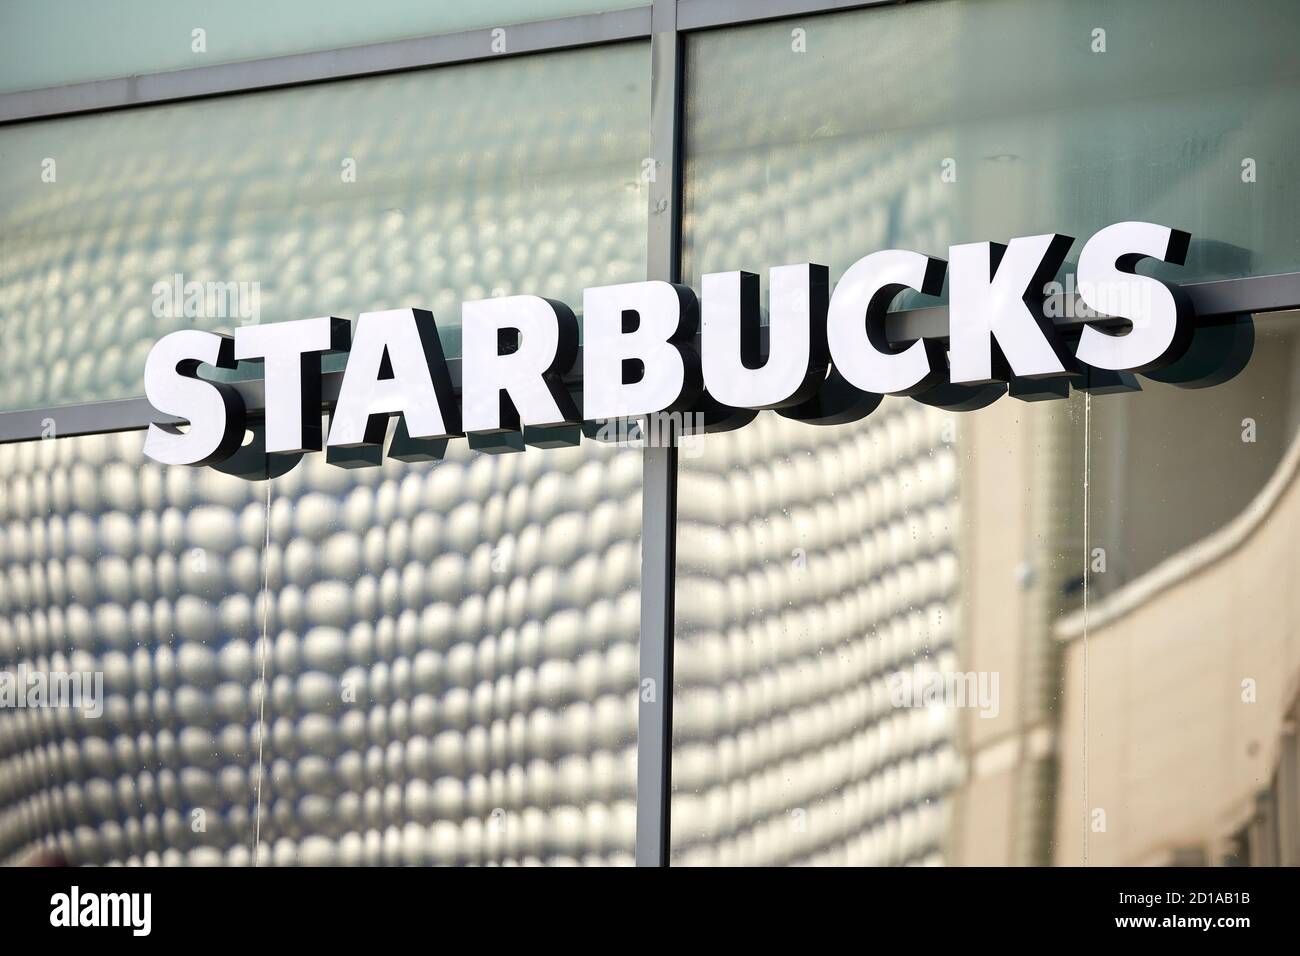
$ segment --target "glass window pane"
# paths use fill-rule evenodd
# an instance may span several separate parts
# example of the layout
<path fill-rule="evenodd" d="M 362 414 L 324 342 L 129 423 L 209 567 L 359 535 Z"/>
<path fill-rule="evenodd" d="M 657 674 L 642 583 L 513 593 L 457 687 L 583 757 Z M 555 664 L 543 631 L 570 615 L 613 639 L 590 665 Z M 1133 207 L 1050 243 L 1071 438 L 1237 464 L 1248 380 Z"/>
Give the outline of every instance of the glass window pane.
<path fill-rule="evenodd" d="M 700 453 L 680 459 L 673 751 L 672 857 L 674 865 L 883 864 L 940 860 L 950 811 L 945 797 L 958 776 L 955 717 L 939 710 L 891 710 L 886 677 L 921 656 L 951 668 L 956 645 L 958 500 L 955 452 L 941 440 L 946 415 L 900 399 L 857 424 L 815 428 L 765 413 L 745 428 L 700 440 Z"/>
<path fill-rule="evenodd" d="M 445 461 L 345 471 L 314 454 L 273 483 L 268 578 L 269 687 L 262 838 L 271 863 L 312 865 L 541 863 L 632 864 L 634 851 L 639 618 L 641 453 L 593 441 L 570 449 L 529 449 L 521 454 L 485 454 L 458 441 Z"/>
<path fill-rule="evenodd" d="M 0 445 L 0 672 L 32 693 L 43 681 L 48 697 L 11 698 L 0 710 L 0 861 L 13 863 L 43 844 L 72 864 L 249 865 L 254 841 L 261 623 L 259 609 L 267 510 L 265 487 L 210 469 L 167 468 L 142 458 L 139 432 Z M 80 682 L 82 697 L 62 696 L 54 687 L 63 679 Z"/>
<path fill-rule="evenodd" d="M 1300 165 L 1300 64 L 1292 54 L 1300 12 L 1287 0 L 1254 0 L 1225 6 L 1212 0 L 1089 3 L 955 0 L 912 4 L 700 34 L 688 43 L 688 83 L 687 273 L 813 260 L 839 272 L 867 252 L 896 246 L 941 256 L 950 244 L 1059 231 L 1082 241 L 1103 225 L 1134 218 L 1180 228 L 1194 235 L 1186 267 L 1168 271 L 1179 282 L 1300 270 L 1300 196 L 1292 187 Z M 1105 52 L 1092 52 L 1094 29 L 1105 29 Z M 791 31 L 804 30 L 803 54 Z"/>
<path fill-rule="evenodd" d="M 1266 861 L 1279 858 L 1278 807 L 1285 803 L 1300 671 L 1288 585 L 1298 527 L 1288 508 L 1296 437 L 1293 316 L 1256 315 L 1252 350 L 1239 375 L 1209 389 L 1181 388 L 1144 376 L 1142 392 L 1027 403 L 1009 399 L 961 415 L 893 398 L 860 423 L 826 427 L 798 425 L 767 411 L 738 432 L 707 436 L 680 463 L 672 860 L 679 864 L 863 863 L 1062 864 L 1103 863 Z M 893 246 L 944 256 L 949 244 L 1058 231 L 1083 239 L 1115 220 L 1145 219 L 1189 230 L 1194 238 L 1186 266 L 1165 273 L 1182 282 L 1300 270 L 1294 147 L 1300 138 L 1300 72 L 1289 50 L 1298 11 L 1283 2 L 1141 4 L 939 0 L 702 33 L 688 38 L 685 276 L 814 260 L 829 265 L 833 281 L 858 257 Z M 1089 598 L 1088 665 L 1083 667 L 1084 589 Z"/>
<path fill-rule="evenodd" d="M 59 724 L 22 712 L 0 732 L 0 858 L 11 859 L 53 841 L 75 862 L 251 862 L 254 832 L 264 863 L 631 863 L 634 846 L 641 452 L 591 441 L 575 447 L 493 456 L 454 442 L 445 461 L 344 470 L 316 453 L 272 481 L 248 482 L 211 470 L 160 469 L 143 459 L 137 434 L 0 445 L 0 667 L 65 652 L 104 672 L 113 722 Z M 5 190 L 3 216 L 25 227 L 5 234 L 7 342 L 16 405 L 136 394 L 149 342 L 173 327 L 211 327 L 422 304 L 435 309 L 450 353 L 458 352 L 459 302 L 500 292 L 536 292 L 579 304 L 582 287 L 645 277 L 646 196 L 640 180 L 649 98 L 645 44 L 586 50 L 320 87 L 13 127 L 0 134 L 0 146 L 34 156 L 62 143 L 73 169 L 96 178 L 59 194 Z M 164 302 L 154 316 L 152 283 L 180 270 L 197 282 L 249 280 L 258 292 L 225 312 L 187 315 Z M 82 133 L 115 145 L 110 169 L 87 158 Z M 76 532 L 77 578 L 59 565 Z M 106 582 L 86 594 L 68 585 L 98 573 Z M 205 810 L 206 831 L 189 831 L 193 810 Z M 246 754 L 264 719 L 262 756 Z M 68 310 L 92 317 L 72 333 Z M 170 157 L 150 157 L 183 132 Z"/>
<path fill-rule="evenodd" d="M 322 4 L 306 0 L 223 0 L 218 4 L 197 0 L 8 0 L 0 11 L 0 93 L 205 66 L 264 57 L 332 49 L 384 41 L 629 8 L 646 4 L 635 0 L 497 0 L 466 3 L 455 0 L 390 0 L 377 4 Z"/>
<path fill-rule="evenodd" d="M 1282 312 L 1256 316 L 1252 322 L 1254 343 L 1249 361 L 1239 376 L 1210 388 L 1188 389 L 1146 378 L 1141 394 L 1106 397 L 1093 402 L 1090 433 L 1093 536 L 1105 537 L 1120 556 L 1093 583 L 1093 594 L 1107 594 L 1153 570 L 1162 562 L 1237 519 L 1285 465 L 1286 454 L 1300 429 L 1300 359 L 1297 353 L 1300 313 Z"/>
<path fill-rule="evenodd" d="M 1300 312 L 1255 316 L 1255 351 L 1241 374 L 1221 386 L 1191 391 L 1151 382 L 1142 393 L 1094 401 L 1087 431 L 1090 457 L 1088 616 L 1076 611 L 1056 624 L 1063 656 L 1060 773 L 1057 863 L 1098 865 L 1295 865 L 1300 862 L 1292 752 L 1300 709 L 1300 654 L 1294 581 L 1300 564 L 1300 483 Z"/>
<path fill-rule="evenodd" d="M 39 845 L 54 846 L 70 863 L 250 864 L 254 848 L 263 864 L 364 864 L 631 863 L 634 844 L 639 613 L 641 452 L 599 443 L 508 456 L 470 452 L 462 441 L 443 462 L 354 470 L 335 467 L 316 454 L 269 483 L 245 481 L 211 469 L 167 468 L 142 459 L 140 433 L 0 445 L 0 669 L 8 680 L 86 674 L 84 707 L 42 707 L 32 698 L 0 708 L 0 862 L 20 860 Z"/>
<path fill-rule="evenodd" d="M 156 338 L 183 326 L 225 331 L 245 322 L 272 322 L 328 314 L 351 318 L 366 310 L 416 306 L 432 309 L 447 335 L 447 352 L 459 355 L 457 328 L 462 300 L 527 291 L 580 305 L 583 286 L 642 278 L 645 266 L 646 196 L 639 172 L 648 149 L 649 67 L 646 44 L 618 45 L 7 127 L 0 131 L 0 336 L 0 411 L 141 395 L 144 358 Z"/>

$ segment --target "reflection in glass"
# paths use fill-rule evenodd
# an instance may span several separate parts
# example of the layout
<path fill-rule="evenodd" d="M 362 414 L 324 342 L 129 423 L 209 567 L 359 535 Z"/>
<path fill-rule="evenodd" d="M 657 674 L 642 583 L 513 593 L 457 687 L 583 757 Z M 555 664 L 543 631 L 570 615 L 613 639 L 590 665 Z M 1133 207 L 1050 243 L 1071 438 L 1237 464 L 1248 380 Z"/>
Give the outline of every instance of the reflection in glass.
<path fill-rule="evenodd" d="M 117 434 L 0 445 L 0 674 L 101 675 L 103 695 L 101 716 L 79 707 L 10 704 L 0 709 L 0 860 L 13 862 L 40 844 L 55 847 L 65 860 L 80 864 L 248 865 L 254 840 L 256 735 L 261 623 L 258 604 L 266 523 L 265 487 L 207 469 L 168 468 L 142 459 L 140 433 Z"/>
<path fill-rule="evenodd" d="M 1300 714 L 1300 655 L 1295 581 L 1300 565 L 1300 312 L 1255 316 L 1256 345 L 1249 364 L 1235 380 L 1211 389 L 1189 392 L 1147 382 L 1144 393 L 1095 400 L 1088 437 L 1092 452 L 1089 551 L 1106 557 L 1104 572 L 1093 558 L 1089 613 L 1074 612 L 1056 625 L 1063 653 L 1064 706 L 1061 717 L 1059 863 L 1300 865 L 1300 779 L 1297 775 L 1296 717 Z"/>
<path fill-rule="evenodd" d="M 268 481 L 248 481 L 211 469 L 163 468 L 142 458 L 140 433 L 0 445 L 0 667 L 77 668 L 104 673 L 105 715 L 86 721 L 59 710 L 0 710 L 0 861 L 52 844 L 74 863 L 631 863 L 634 835 L 641 456 L 639 450 L 599 443 L 494 456 L 454 441 L 445 461 L 349 470 L 316 453 Z M 0 189 L 0 310 L 4 315 L 0 409 L 138 395 L 145 353 L 166 331 L 414 306 L 435 311 L 448 353 L 458 354 L 461 300 L 524 291 L 578 303 L 582 287 L 644 278 L 646 201 L 639 173 L 646 149 L 649 70 L 645 43 L 621 45 L 10 127 L 0 133 L 7 188 Z M 191 303 L 173 276 L 219 294 Z M 56 179 L 41 184 L 42 157 L 56 157 Z M 252 445 L 241 454 L 251 474 L 259 463 Z"/>
<path fill-rule="evenodd" d="M 793 20 L 693 35 L 687 47 L 686 275 L 812 260 L 829 266 L 833 280 L 858 258 L 877 249 L 904 248 L 942 257 L 948 245 L 1060 231 L 1082 241 L 1104 225 L 1135 218 L 1186 230 L 1194 236 L 1186 267 L 1165 267 L 1179 282 L 1300 270 L 1300 200 L 1293 189 L 1300 126 L 1300 64 L 1292 53 L 1300 12 L 1290 0 L 1109 2 L 938 0 L 798 20 L 804 43 L 792 42 Z M 1077 242 L 1064 270 L 1078 259 Z"/>
<path fill-rule="evenodd" d="M 472 454 L 462 441 L 443 462 L 347 471 L 316 454 L 270 483 L 141 461 L 139 433 L 0 445 L 0 671 L 102 674 L 102 717 L 67 707 L 0 708 L 0 860 L 16 860 L 43 843 L 75 863 L 250 864 L 304 864 L 631 863 L 634 836 L 641 453 L 598 443 L 512 455 Z"/>
<path fill-rule="evenodd" d="M 180 327 L 228 331 L 237 325 L 408 307 L 431 308 L 443 330 L 448 354 L 459 355 L 460 302 L 500 294 L 533 293 L 579 305 L 583 287 L 644 277 L 646 199 L 640 175 L 647 139 L 649 98 L 647 44 L 619 45 L 17 125 L 0 129 L 0 335 L 0 411 L 141 395 L 144 358 L 155 339 Z"/>
<path fill-rule="evenodd" d="M 637 649 L 639 621 L 641 455 L 638 450 L 588 442 L 578 447 L 495 455 L 471 451 L 461 440 L 444 461 L 345 471 L 315 455 L 273 482 L 267 576 L 268 694 L 262 841 L 269 862 L 309 864 L 631 863 L 635 831 Z"/>
<path fill-rule="evenodd" d="M 894 399 L 862 423 L 831 427 L 806 426 L 765 412 L 743 430 L 705 437 L 680 463 L 673 765 L 672 843 L 674 864 L 765 865 L 791 862 L 869 864 L 937 861 L 949 822 L 948 794 L 958 775 L 952 712 L 936 707 L 897 708 L 891 703 L 892 680 L 915 667 L 949 669 L 955 664 L 957 617 L 957 493 L 955 452 L 944 440 L 945 415 L 914 402 Z"/>
<path fill-rule="evenodd" d="M 491 27 L 502 28 L 521 22 L 601 12 L 641 5 L 639 0 L 480 0 L 472 4 L 418 0 L 386 0 L 381 4 L 321 4 L 308 0 L 224 0 L 218 5 L 199 0 L 131 0 L 109 4 L 91 0 L 7 0 L 4 29 L 0 34 L 0 93 L 206 66 L 241 60 L 339 48 L 411 37 Z M 493 38 L 510 52 L 510 33 Z"/>
<path fill-rule="evenodd" d="M 1293 318 L 1256 316 L 1254 349 L 1243 371 L 1226 383 L 1195 391 L 1144 377 L 1143 392 L 1031 402 L 1006 399 L 967 415 L 891 401 L 859 424 L 815 429 L 764 412 L 747 430 L 706 437 L 681 466 L 672 846 L 674 863 L 869 863 L 1052 864 L 1094 863 L 1299 861 L 1293 718 L 1300 671 L 1291 598 L 1297 524 L 1285 506 L 1296 426 Z M 1184 282 L 1300 269 L 1293 176 L 1300 79 L 1288 40 L 1298 11 L 1282 2 L 1035 3 L 918 3 L 696 34 L 688 43 L 685 275 L 812 261 L 829 265 L 833 281 L 860 256 L 889 247 L 942 255 L 949 244 L 1059 231 L 1083 239 L 1113 221 L 1145 219 L 1189 230 L 1195 238 L 1186 266 L 1166 273 Z M 1059 279 L 1070 284 L 1077 244 Z"/>

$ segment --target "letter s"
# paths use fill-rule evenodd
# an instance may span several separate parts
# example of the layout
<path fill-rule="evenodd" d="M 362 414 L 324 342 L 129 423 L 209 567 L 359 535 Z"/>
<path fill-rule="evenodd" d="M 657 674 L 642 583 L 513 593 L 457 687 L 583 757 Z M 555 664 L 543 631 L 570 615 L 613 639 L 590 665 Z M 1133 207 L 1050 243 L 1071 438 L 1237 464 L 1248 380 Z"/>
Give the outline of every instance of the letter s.
<path fill-rule="evenodd" d="M 1153 257 L 1169 263 L 1183 264 L 1190 240 L 1189 233 L 1145 222 L 1121 222 L 1101 229 L 1088 240 L 1081 253 L 1078 268 L 1079 296 L 1088 307 L 1104 315 L 1130 319 L 1133 328 L 1125 334 L 1111 334 L 1085 324 L 1075 358 L 1095 368 L 1122 371 L 1151 371 L 1175 361 L 1185 353 L 1191 340 L 1192 305 L 1186 294 L 1151 277 L 1134 274 L 1133 269 L 1142 258 Z"/>
<path fill-rule="evenodd" d="M 167 334 L 153 346 L 146 361 L 144 381 L 146 397 L 157 411 L 187 420 L 191 425 L 184 433 L 175 425 L 150 423 L 143 450 L 148 457 L 165 464 L 201 466 L 218 463 L 230 457 L 243 443 L 245 410 L 242 398 L 233 386 L 199 379 L 196 373 L 200 363 L 233 370 L 235 364 L 232 337 L 188 328 Z"/>

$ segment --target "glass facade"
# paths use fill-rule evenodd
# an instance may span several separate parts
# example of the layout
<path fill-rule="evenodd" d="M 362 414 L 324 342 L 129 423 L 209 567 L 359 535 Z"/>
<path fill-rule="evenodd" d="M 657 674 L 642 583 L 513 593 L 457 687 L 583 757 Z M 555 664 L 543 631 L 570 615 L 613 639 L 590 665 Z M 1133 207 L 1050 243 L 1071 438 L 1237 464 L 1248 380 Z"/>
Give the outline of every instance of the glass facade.
<path fill-rule="evenodd" d="M 267 506 L 264 486 L 218 472 L 165 469 L 140 462 L 140 435 L 127 433 L 0 446 L 4 564 L 0 645 L 6 671 L 102 673 L 101 717 L 84 720 L 75 709 L 6 709 L 0 712 L 0 786 L 4 792 L 0 852 L 8 860 L 39 839 L 51 840 L 71 863 L 247 863 L 253 840 L 253 786 L 257 748 L 260 613 Z"/>
<path fill-rule="evenodd" d="M 82 747 L 104 755 L 92 774 L 61 730 L 4 713 L 8 826 L 0 851 L 6 857 L 47 833 L 73 862 L 251 863 L 251 820 L 259 817 L 262 863 L 630 862 L 635 824 L 635 708 L 640 516 L 640 452 L 595 442 L 515 456 L 472 453 L 459 442 L 444 461 L 344 470 L 315 455 L 268 483 L 148 464 L 142 471 L 139 433 L 3 446 L 4 666 L 40 669 L 73 658 L 105 676 L 107 714 Z M 167 330 L 194 327 L 228 332 L 241 324 L 423 304 L 437 315 L 447 354 L 458 355 L 461 300 L 527 291 L 580 302 L 582 286 L 644 278 L 646 257 L 647 47 L 630 44 L 12 127 L 0 132 L 7 169 L 40 170 L 39 153 L 63 157 L 47 192 L 11 181 L 3 193 L 4 409 L 136 396 L 148 347 Z M 70 571 L 114 585 L 70 592 Z"/>
<path fill-rule="evenodd" d="M 480 28 L 503 28 L 509 24 L 637 7 L 635 0 L 488 0 L 470 4 L 447 0 L 390 0 L 372 5 L 323 5 L 306 0 L 224 0 L 219 5 L 196 0 L 118 0 L 109 4 L 90 0 L 10 0 L 0 14 L 0 93 L 206 66 L 265 57 L 308 52 Z M 492 37 L 502 52 L 510 52 L 510 36 Z"/>
<path fill-rule="evenodd" d="M 857 424 L 820 428 L 765 414 L 745 428 L 699 440 L 698 455 L 681 458 L 673 754 L 673 863 L 721 865 L 768 865 L 787 862 L 869 864 L 928 862 L 941 854 L 946 824 L 946 799 L 958 771 L 951 712 L 894 708 L 886 684 L 890 674 L 923 656 L 954 664 L 958 590 L 956 543 L 959 521 L 955 454 L 944 438 L 945 415 L 917 403 L 898 399 Z"/>
<path fill-rule="evenodd" d="M 517 455 L 472 454 L 464 445 L 445 460 L 350 471 L 311 456 L 285 475 L 257 483 L 219 472 L 140 464 L 140 435 L 130 433 L 0 445 L 0 657 L 7 672 L 101 673 L 102 717 L 84 720 L 73 710 L 0 709 L 0 857 L 48 837 L 74 863 L 248 864 L 256 820 L 263 864 L 630 863 L 635 825 L 635 768 L 641 460 L 638 451 L 596 443 Z"/>
<path fill-rule="evenodd" d="M 139 396 L 145 357 L 156 338 L 181 327 L 228 332 L 237 325 L 412 306 L 431 309 L 443 329 L 447 354 L 458 355 L 460 301 L 526 291 L 578 303 L 583 286 L 644 278 L 646 197 L 641 161 L 647 154 L 649 87 L 647 45 L 627 44 L 12 126 L 0 130 L 0 314 L 5 315 L 0 371 L 0 411 Z"/>
<path fill-rule="evenodd" d="M 463 443 L 442 462 L 342 471 L 317 455 L 271 483 L 264 636 L 270 647 L 262 843 L 274 864 L 630 864 L 635 833 L 637 654 L 639 619 L 641 457 L 637 450 L 590 442 L 580 447 L 501 455 L 473 452 Z"/>
<path fill-rule="evenodd" d="M 1300 565 L 1300 297 L 1285 291 L 1300 269 L 1300 65 L 1293 53 L 1300 13 L 1290 1 L 919 0 L 398 73 L 0 125 L 0 429 L 35 409 L 46 431 L 0 444 L 0 672 L 100 675 L 102 716 L 55 708 L 0 706 L 0 863 L 51 847 L 73 864 L 378 865 L 621 865 L 647 861 L 647 817 L 667 802 L 669 865 L 1300 864 L 1300 659 L 1294 577 Z M 1050 291 L 1072 291 L 1084 240 L 1124 219 L 1160 223 L 1192 233 L 1186 264 L 1140 268 L 1261 311 L 1202 315 L 1188 360 L 1137 378 L 1140 389 L 1010 397 L 964 412 L 932 395 L 888 398 L 858 421 L 816 427 L 765 410 L 744 426 L 684 440 L 667 479 L 656 453 L 622 440 L 494 454 L 458 439 L 438 461 L 372 463 L 341 448 L 283 465 L 262 455 L 256 422 L 235 464 L 168 468 L 143 457 L 139 432 L 62 436 L 69 406 L 139 397 L 148 350 L 165 333 L 412 307 L 433 311 L 447 355 L 459 358 L 462 301 L 531 292 L 580 307 L 584 288 L 663 277 L 679 250 L 683 283 L 735 268 L 759 273 L 765 312 L 769 267 L 816 261 L 836 280 L 862 255 L 894 247 L 946 258 L 950 245 L 1059 231 L 1076 239 Z M 190 66 L 190 21 L 204 13 L 214 63 L 627 7 L 618 2 L 387 5 L 372 16 L 341 9 L 297 31 L 303 8 L 133 4 L 124 18 L 60 0 L 75 16 L 65 36 L 41 4 L 11 3 L 0 36 L 0 92 Z M 647 773 L 646 707 L 670 700 L 668 785 L 656 794 Z M 644 670 L 656 607 L 671 606 L 672 685 L 661 690 Z M 662 71 L 679 54 L 682 80 L 673 103 Z M 909 292 L 893 308 L 947 305 Z M 85 51 L 116 29 L 136 38 Z"/>
<path fill-rule="evenodd" d="M 1092 689 L 1061 655 L 1056 622 L 1080 609 L 1086 578 L 1093 599 L 1112 593 L 1235 519 L 1274 475 L 1296 433 L 1291 323 L 1272 315 L 1258 322 L 1248 371 L 1215 389 L 1193 390 L 1145 380 L 1142 393 L 1030 403 L 1008 399 L 967 415 L 890 399 L 861 423 L 816 429 L 764 412 L 749 427 L 708 438 L 681 462 L 673 767 L 673 863 L 1069 863 L 1085 809 L 1074 805 L 1079 708 Z M 1171 4 L 963 2 L 953 0 L 738 27 L 690 36 L 687 49 L 684 277 L 697 287 L 704 272 L 806 261 L 828 264 L 833 279 L 867 251 L 900 247 L 943 257 L 949 244 L 1058 231 L 1078 238 L 1058 288 L 1072 287 L 1079 246 L 1099 227 L 1129 218 L 1181 225 L 1195 236 L 1185 267 L 1163 267 L 1183 282 L 1294 271 L 1300 263 L 1293 147 L 1300 132 L 1300 79 L 1286 36 L 1257 28 L 1291 16 L 1288 4 Z M 962 679 L 997 705 L 899 707 L 890 689 L 928 676 Z M 1112 707 L 1112 733 L 1093 729 L 1092 750 L 1117 746 L 1122 708 Z M 1267 422 L 1250 443 L 1241 439 L 1245 419 Z M 1236 614 L 1236 597 L 1218 594 L 1219 614 Z"/>
<path fill-rule="evenodd" d="M 1288 23 L 1295 11 L 1287 0 L 1259 0 L 1228 6 L 1204 0 L 1138 3 L 999 0 L 947 0 L 708 32 L 690 37 L 688 51 L 685 277 L 695 282 L 703 272 L 802 261 L 822 262 L 835 277 L 868 250 L 902 248 L 942 256 L 950 244 L 1060 232 L 1082 241 L 1106 224 L 1135 219 L 1175 226 L 1194 236 L 1186 266 L 1167 272 L 1177 282 L 1295 271 L 1300 265 L 1300 240 L 1292 226 L 1300 212 L 1294 189 L 1300 118 L 1300 69 L 1291 53 L 1293 31 L 1259 29 L 1259 23 Z"/>

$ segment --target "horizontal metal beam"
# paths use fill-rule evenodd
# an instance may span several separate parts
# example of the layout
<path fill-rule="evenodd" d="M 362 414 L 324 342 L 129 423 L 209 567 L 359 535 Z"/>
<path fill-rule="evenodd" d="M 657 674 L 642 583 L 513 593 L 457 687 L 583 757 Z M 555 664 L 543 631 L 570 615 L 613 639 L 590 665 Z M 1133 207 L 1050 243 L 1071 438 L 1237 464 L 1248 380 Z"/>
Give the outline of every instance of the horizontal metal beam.
<path fill-rule="evenodd" d="M 1185 284 L 1180 287 L 1188 293 L 1198 315 L 1212 316 L 1292 310 L 1300 308 L 1300 272 L 1287 273 Z"/>
<path fill-rule="evenodd" d="M 49 437 L 51 420 L 57 437 L 143 429 L 152 421 L 178 421 L 155 413 L 145 398 L 48 407 L 0 413 L 0 444 Z M 1231 315 L 1267 313 L 1300 309 L 1300 272 L 1187 284 L 1180 286 L 1191 298 L 1198 317 L 1209 319 Z M 886 334 L 892 342 L 903 344 L 923 337 L 945 342 L 948 336 L 948 307 L 939 306 L 895 311 L 888 316 Z M 1085 322 L 1076 294 L 1050 296 L 1055 327 L 1066 333 L 1077 332 Z M 260 378 L 234 383 L 254 419 L 265 407 L 263 389 Z M 336 370 L 322 375 L 323 408 L 329 408 L 336 400 L 342 373 Z M 449 372 L 457 395 L 461 387 L 461 359 L 448 359 Z M 571 388 L 581 387 L 581 347 L 577 361 L 565 380 Z M 1088 323 L 1100 326 L 1123 324 L 1123 319 L 1086 319 Z"/>
<path fill-rule="evenodd" d="M 63 437 L 145 429 L 151 422 L 177 423 L 185 420 L 157 412 L 144 397 L 49 407 L 0 413 L 0 444 L 51 437 Z M 238 392 L 252 421 L 259 419 L 265 408 L 264 382 L 260 376 L 253 377 L 260 362 L 240 363 L 238 380 L 229 382 Z M 322 411 L 329 411 L 337 401 L 343 374 L 338 370 L 323 372 L 321 378 Z M 449 358 L 446 363 L 456 396 L 461 394 L 462 363 L 460 358 Z M 565 378 L 566 385 L 574 389 L 581 388 L 581 346 L 573 369 Z"/>
<path fill-rule="evenodd" d="M 45 438 L 74 436 L 144 429 L 150 422 L 179 421 L 160 415 L 144 397 L 108 401 L 49 407 L 0 413 L 0 444 Z"/>
<path fill-rule="evenodd" d="M 1249 313 L 1254 314 L 1300 309 L 1300 272 L 1183 284 L 1179 287 L 1188 294 L 1198 317 L 1211 318 Z M 921 338 L 946 340 L 948 336 L 948 311 L 946 305 L 895 311 L 888 316 L 886 333 L 890 341 L 902 344 Z M 1124 324 L 1122 319 L 1100 318 L 1083 318 L 1088 314 L 1075 292 L 1048 297 L 1049 312 L 1054 314 L 1053 323 L 1061 332 L 1076 332 L 1086 323 L 1101 327 Z"/>
<path fill-rule="evenodd" d="M 679 0 L 677 9 L 678 29 L 684 31 L 690 31 L 847 10 L 905 2 L 907 0 Z"/>
<path fill-rule="evenodd" d="M 650 7 L 507 25 L 505 52 L 493 52 L 493 32 L 496 27 L 259 59 L 4 94 L 0 95 L 0 124 L 154 104 L 410 70 L 420 68 L 648 38 L 651 26 Z"/>
<path fill-rule="evenodd" d="M 496 26 L 472 30 L 255 59 L 180 70 L 151 73 L 0 94 L 0 125 L 50 118 L 375 75 L 459 63 L 649 38 L 652 30 L 651 5 L 628 9 Z M 677 0 L 678 30 L 683 32 L 876 6 L 905 0 Z M 508 30 L 507 47 L 503 52 L 493 52 L 493 30 Z"/>

